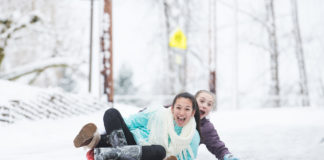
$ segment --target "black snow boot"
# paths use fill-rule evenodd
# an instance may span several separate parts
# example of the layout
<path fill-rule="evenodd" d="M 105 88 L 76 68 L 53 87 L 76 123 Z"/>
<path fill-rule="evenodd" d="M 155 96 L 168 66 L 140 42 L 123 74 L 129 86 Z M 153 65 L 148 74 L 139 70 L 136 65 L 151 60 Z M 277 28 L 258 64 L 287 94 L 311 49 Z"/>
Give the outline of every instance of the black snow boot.
<path fill-rule="evenodd" d="M 108 139 L 112 147 L 118 147 L 122 146 L 127 145 L 127 141 L 124 133 L 122 129 L 117 129 L 119 130 L 114 130 L 108 135 Z"/>
<path fill-rule="evenodd" d="M 140 160 L 142 155 L 142 147 L 138 145 L 129 145 L 127 146 L 118 147 L 114 148 L 110 147 L 104 148 L 95 148 L 94 151 L 94 156 L 95 160 Z"/>
<path fill-rule="evenodd" d="M 101 139 L 98 145 L 97 144 L 98 149 L 100 147 L 118 147 L 122 146 L 127 145 L 127 141 L 124 133 L 122 129 L 117 129 L 119 130 L 114 130 L 109 134 L 108 135 L 106 134 L 100 136 L 100 140 Z"/>

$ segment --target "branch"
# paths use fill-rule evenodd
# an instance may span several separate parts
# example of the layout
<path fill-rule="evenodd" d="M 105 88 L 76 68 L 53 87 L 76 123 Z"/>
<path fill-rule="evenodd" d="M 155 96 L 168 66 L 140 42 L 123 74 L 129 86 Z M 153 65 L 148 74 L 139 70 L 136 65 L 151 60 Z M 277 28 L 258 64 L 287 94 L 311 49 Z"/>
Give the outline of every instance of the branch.
<path fill-rule="evenodd" d="M 253 42 L 249 42 L 249 44 L 257 47 L 262 49 L 267 52 L 271 53 L 271 50 L 270 49 L 259 44 Z"/>
<path fill-rule="evenodd" d="M 238 11 L 250 17 L 254 20 L 258 22 L 264 26 L 266 28 L 268 28 L 268 26 L 266 22 L 255 16 L 253 14 L 246 11 L 242 9 L 238 8 Z M 232 5 L 222 0 L 218 0 L 218 2 L 219 2 L 225 6 L 232 9 L 236 8 Z"/>
<path fill-rule="evenodd" d="M 191 49 L 188 53 L 194 56 L 197 61 L 202 65 L 200 66 L 204 66 L 202 67 L 207 69 L 210 67 L 206 65 L 201 58 L 201 56 L 200 56 L 198 51 L 196 51 L 193 49 Z"/>
<path fill-rule="evenodd" d="M 34 77 L 33 78 L 33 79 L 28 82 L 29 85 L 33 84 L 36 80 L 38 76 L 43 72 L 39 71 L 38 71 Z"/>
<path fill-rule="evenodd" d="M 4 54 L 3 48 L 1 46 L 0 49 L 0 68 L 5 55 Z"/>
<path fill-rule="evenodd" d="M 72 66 L 75 64 L 76 64 L 73 59 L 59 58 L 52 58 L 52 59 L 39 62 L 35 62 L 35 63 L 22 66 L 6 72 L 7 73 L 0 74 L 0 78 L 2 79 L 11 80 L 15 80 L 23 76 L 34 73 L 35 72 L 42 72 L 46 70 L 46 69 L 58 67 L 67 67 Z"/>
<path fill-rule="evenodd" d="M 3 22 L 1 23 L 6 23 L 4 22 L 9 21 L 10 23 L 11 24 L 6 26 L 6 27 L 0 35 L 0 39 L 4 41 L 4 46 L 8 45 L 7 44 L 7 42 L 12 36 L 12 34 L 24 28 L 26 28 L 32 24 L 33 24 L 39 21 L 41 19 L 34 13 L 31 14 L 21 18 L 21 20 L 17 22 L 13 23 L 12 24 L 11 20 L 6 20 Z"/>

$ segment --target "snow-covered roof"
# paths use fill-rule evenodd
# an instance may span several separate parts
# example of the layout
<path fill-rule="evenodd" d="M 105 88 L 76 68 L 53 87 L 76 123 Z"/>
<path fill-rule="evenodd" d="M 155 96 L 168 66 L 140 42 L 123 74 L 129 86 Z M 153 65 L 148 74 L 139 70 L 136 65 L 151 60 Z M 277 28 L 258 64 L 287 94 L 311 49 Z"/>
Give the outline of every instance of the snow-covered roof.
<path fill-rule="evenodd" d="M 90 113 L 108 107 L 108 103 L 101 102 L 100 100 L 88 94 L 76 94 L 68 93 L 54 89 L 45 89 L 34 87 L 29 86 L 7 81 L 0 80 L 0 123 L 13 123 L 19 120 L 28 120 L 51 119 L 55 119 L 74 116 Z"/>

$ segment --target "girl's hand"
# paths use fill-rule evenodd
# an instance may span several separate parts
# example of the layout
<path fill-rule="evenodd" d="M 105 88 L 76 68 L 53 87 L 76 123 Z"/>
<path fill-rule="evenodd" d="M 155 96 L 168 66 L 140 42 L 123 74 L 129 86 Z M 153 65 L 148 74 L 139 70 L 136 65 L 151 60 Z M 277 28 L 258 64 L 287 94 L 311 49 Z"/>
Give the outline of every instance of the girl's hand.
<path fill-rule="evenodd" d="M 236 157 L 233 156 L 235 155 L 230 154 L 226 154 L 223 159 L 224 160 L 240 160 Z"/>

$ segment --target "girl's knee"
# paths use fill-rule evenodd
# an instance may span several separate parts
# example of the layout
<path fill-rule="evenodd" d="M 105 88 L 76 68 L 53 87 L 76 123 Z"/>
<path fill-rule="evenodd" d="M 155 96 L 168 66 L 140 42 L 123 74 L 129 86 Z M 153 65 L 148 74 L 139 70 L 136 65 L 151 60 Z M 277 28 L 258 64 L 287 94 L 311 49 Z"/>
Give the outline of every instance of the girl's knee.
<path fill-rule="evenodd" d="M 116 109 L 114 108 L 110 108 L 108 109 L 107 109 L 105 113 L 118 113 L 120 112 Z"/>
<path fill-rule="evenodd" d="M 156 155 L 158 159 L 162 159 L 166 156 L 166 152 L 165 148 L 160 145 L 152 145 L 152 147 L 154 147 L 156 151 Z"/>
<path fill-rule="evenodd" d="M 143 146 L 142 148 L 144 153 L 142 153 L 143 159 L 144 160 L 150 160 L 152 159 L 157 160 L 161 160 L 165 158 L 166 154 L 166 150 L 160 145 L 152 145 L 150 146 Z"/>
<path fill-rule="evenodd" d="M 109 109 L 105 111 L 104 116 L 104 120 L 108 118 L 115 117 L 120 115 L 120 113 L 117 109 L 113 108 L 109 108 Z"/>

